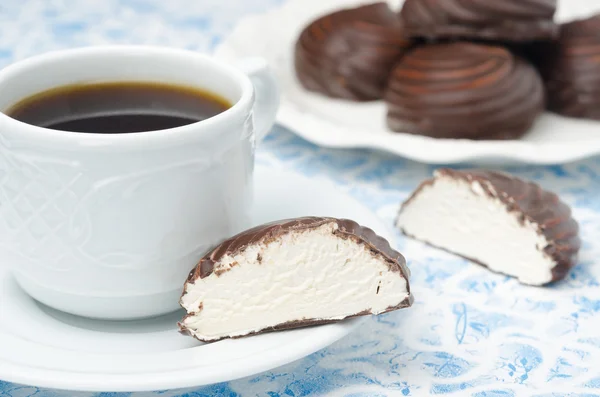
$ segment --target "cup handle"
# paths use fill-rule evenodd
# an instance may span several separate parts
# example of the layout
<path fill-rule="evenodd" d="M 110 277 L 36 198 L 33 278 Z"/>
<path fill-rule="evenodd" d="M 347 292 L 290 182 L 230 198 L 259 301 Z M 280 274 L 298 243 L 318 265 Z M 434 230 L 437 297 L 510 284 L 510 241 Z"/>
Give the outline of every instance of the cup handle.
<path fill-rule="evenodd" d="M 238 63 L 238 68 L 248 75 L 253 84 L 255 92 L 255 101 L 253 110 L 256 139 L 258 143 L 264 138 L 274 125 L 280 99 L 280 93 L 276 77 L 268 65 L 267 61 L 262 58 L 256 57 L 247 58 Z"/>

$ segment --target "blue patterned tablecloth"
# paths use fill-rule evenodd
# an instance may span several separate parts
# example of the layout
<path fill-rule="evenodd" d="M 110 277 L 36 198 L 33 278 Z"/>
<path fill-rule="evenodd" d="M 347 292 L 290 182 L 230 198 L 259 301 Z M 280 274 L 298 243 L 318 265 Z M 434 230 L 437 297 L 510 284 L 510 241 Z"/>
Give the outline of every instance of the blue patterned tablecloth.
<path fill-rule="evenodd" d="M 436 395 L 483 397 L 559 396 L 580 397 L 600 396 L 600 188 L 600 159 L 596 158 L 563 166 L 542 167 L 524 166 L 505 168 L 557 192 L 573 206 L 576 218 L 580 221 L 584 243 L 580 263 L 565 281 L 547 289 L 523 287 L 511 279 L 490 273 L 463 260 L 404 239 L 399 235 L 399 248 L 409 260 L 416 299 L 414 308 L 367 320 L 356 332 L 328 348 L 292 364 L 249 378 L 192 390 L 145 393 L 80 393 L 53 391 L 0 382 L 0 397 L 57 396 L 131 396 L 240 396 L 291 397 L 324 395 L 337 396 L 413 396 Z M 4 65 L 14 60 L 53 49 L 93 44 L 114 43 L 156 44 L 210 51 L 242 16 L 276 6 L 281 0 L 1 0 L 0 5 L 0 63 Z M 399 204 L 420 181 L 430 175 L 434 167 L 408 161 L 386 154 L 363 150 L 330 150 L 314 146 L 277 126 L 260 147 L 257 161 L 279 168 L 296 170 L 304 174 L 327 178 L 372 209 L 391 226 Z"/>

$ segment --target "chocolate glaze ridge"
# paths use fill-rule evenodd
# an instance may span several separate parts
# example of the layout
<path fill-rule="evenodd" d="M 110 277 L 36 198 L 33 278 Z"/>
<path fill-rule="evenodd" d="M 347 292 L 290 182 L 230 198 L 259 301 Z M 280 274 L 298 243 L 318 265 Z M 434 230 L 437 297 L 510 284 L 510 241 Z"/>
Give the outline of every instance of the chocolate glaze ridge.
<path fill-rule="evenodd" d="M 457 42 L 422 46 L 406 54 L 392 71 L 384 99 L 388 107 L 387 124 L 394 131 L 424 135 L 437 138 L 488 139 L 517 139 L 527 132 L 545 106 L 545 98 L 543 84 L 540 76 L 530 64 L 513 56 L 507 49 L 489 45 Z"/>
<path fill-rule="evenodd" d="M 557 42 L 543 47 L 538 62 L 546 83 L 548 94 L 548 108 L 552 111 L 570 117 L 584 118 L 600 120 L 600 14 L 586 19 L 574 21 L 561 25 L 559 37 Z"/>
<path fill-rule="evenodd" d="M 483 0 L 406 0 L 400 12 L 400 18 L 409 36 L 434 39 L 439 38 L 470 38 L 522 42 L 553 39 L 557 36 L 558 28 L 553 19 L 557 6 L 557 0 L 505 0 L 499 1 Z"/>
<path fill-rule="evenodd" d="M 537 183 L 526 181 L 505 173 L 482 169 L 473 169 L 455 170 L 446 168 L 436 170 L 436 176 L 447 176 L 454 179 L 461 179 L 469 183 L 477 182 L 489 197 L 500 200 L 506 207 L 507 211 L 517 213 L 523 225 L 527 220 L 530 224 L 536 225 L 538 233 L 546 238 L 548 244 L 544 249 L 545 254 L 557 264 L 552 270 L 552 281 L 561 280 L 577 262 L 581 241 L 579 237 L 579 226 L 577 222 L 572 216 L 570 207 L 562 201 L 555 193 L 544 190 Z M 435 177 L 424 181 L 402 205 L 399 213 L 416 198 L 424 187 L 434 183 Z M 482 265 L 486 265 L 471 258 L 465 258 Z M 408 234 L 402 229 L 403 234 Z"/>
<path fill-rule="evenodd" d="M 386 261 L 392 271 L 399 271 L 405 279 L 409 279 L 410 271 L 406 265 L 405 258 L 397 251 L 392 248 L 387 240 L 377 235 L 372 229 L 361 226 L 352 220 L 327 217 L 301 217 L 276 221 L 261 225 L 242 232 L 226 240 L 207 253 L 190 273 L 187 280 L 189 282 L 199 278 L 206 278 L 212 274 L 216 263 L 226 255 L 234 256 L 244 251 L 248 246 L 259 243 L 268 243 L 290 232 L 312 230 L 329 223 L 336 223 L 338 227 L 333 234 L 344 239 L 354 239 L 358 244 L 363 244 L 375 255 L 381 255 Z"/>
<path fill-rule="evenodd" d="M 366 101 L 380 99 L 383 93 L 389 72 L 397 61 L 413 43 L 405 38 L 397 16 L 384 1 L 354 8 L 344 9 L 322 16 L 310 23 L 300 34 L 295 47 L 295 69 L 299 82 L 304 88 L 330 97 L 347 99 L 357 101 Z"/>

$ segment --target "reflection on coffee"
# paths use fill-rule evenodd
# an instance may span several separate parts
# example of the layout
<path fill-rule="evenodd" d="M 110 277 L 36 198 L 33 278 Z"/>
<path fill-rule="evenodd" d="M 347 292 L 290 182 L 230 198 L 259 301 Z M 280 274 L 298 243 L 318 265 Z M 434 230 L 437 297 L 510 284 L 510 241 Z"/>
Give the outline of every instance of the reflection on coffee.
<path fill-rule="evenodd" d="M 5 112 L 8 116 L 32 125 L 57 130 L 85 133 L 126 133 L 151 131 L 179 127 L 212 117 L 230 108 L 231 104 L 220 96 L 197 88 L 150 82 L 109 82 L 105 83 L 69 85 L 42 92 L 20 101 Z"/>

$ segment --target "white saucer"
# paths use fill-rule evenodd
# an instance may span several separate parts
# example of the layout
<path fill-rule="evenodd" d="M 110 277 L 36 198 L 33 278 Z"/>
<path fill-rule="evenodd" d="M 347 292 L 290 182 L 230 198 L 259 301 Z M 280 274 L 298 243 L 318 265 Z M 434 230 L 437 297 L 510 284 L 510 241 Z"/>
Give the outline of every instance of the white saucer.
<path fill-rule="evenodd" d="M 155 319 L 127 322 L 110 322 L 85 319 L 54 311 L 32 300 L 15 283 L 6 268 L 0 267 L 0 379 L 16 383 L 69 390 L 104 391 L 142 391 L 191 387 L 231 380 L 271 369 L 308 355 L 336 341 L 349 333 L 359 323 L 359 319 L 323 326 L 266 334 L 234 340 L 228 340 L 204 345 L 177 332 L 175 325 L 183 313 L 176 313 Z M 311 180 L 293 173 L 268 170 L 257 166 L 256 177 L 256 206 L 255 223 L 260 223 L 281 218 L 306 215 L 325 215 L 351 218 L 370 227 L 388 239 L 392 238 L 386 226 L 369 210 L 328 183 Z"/>

